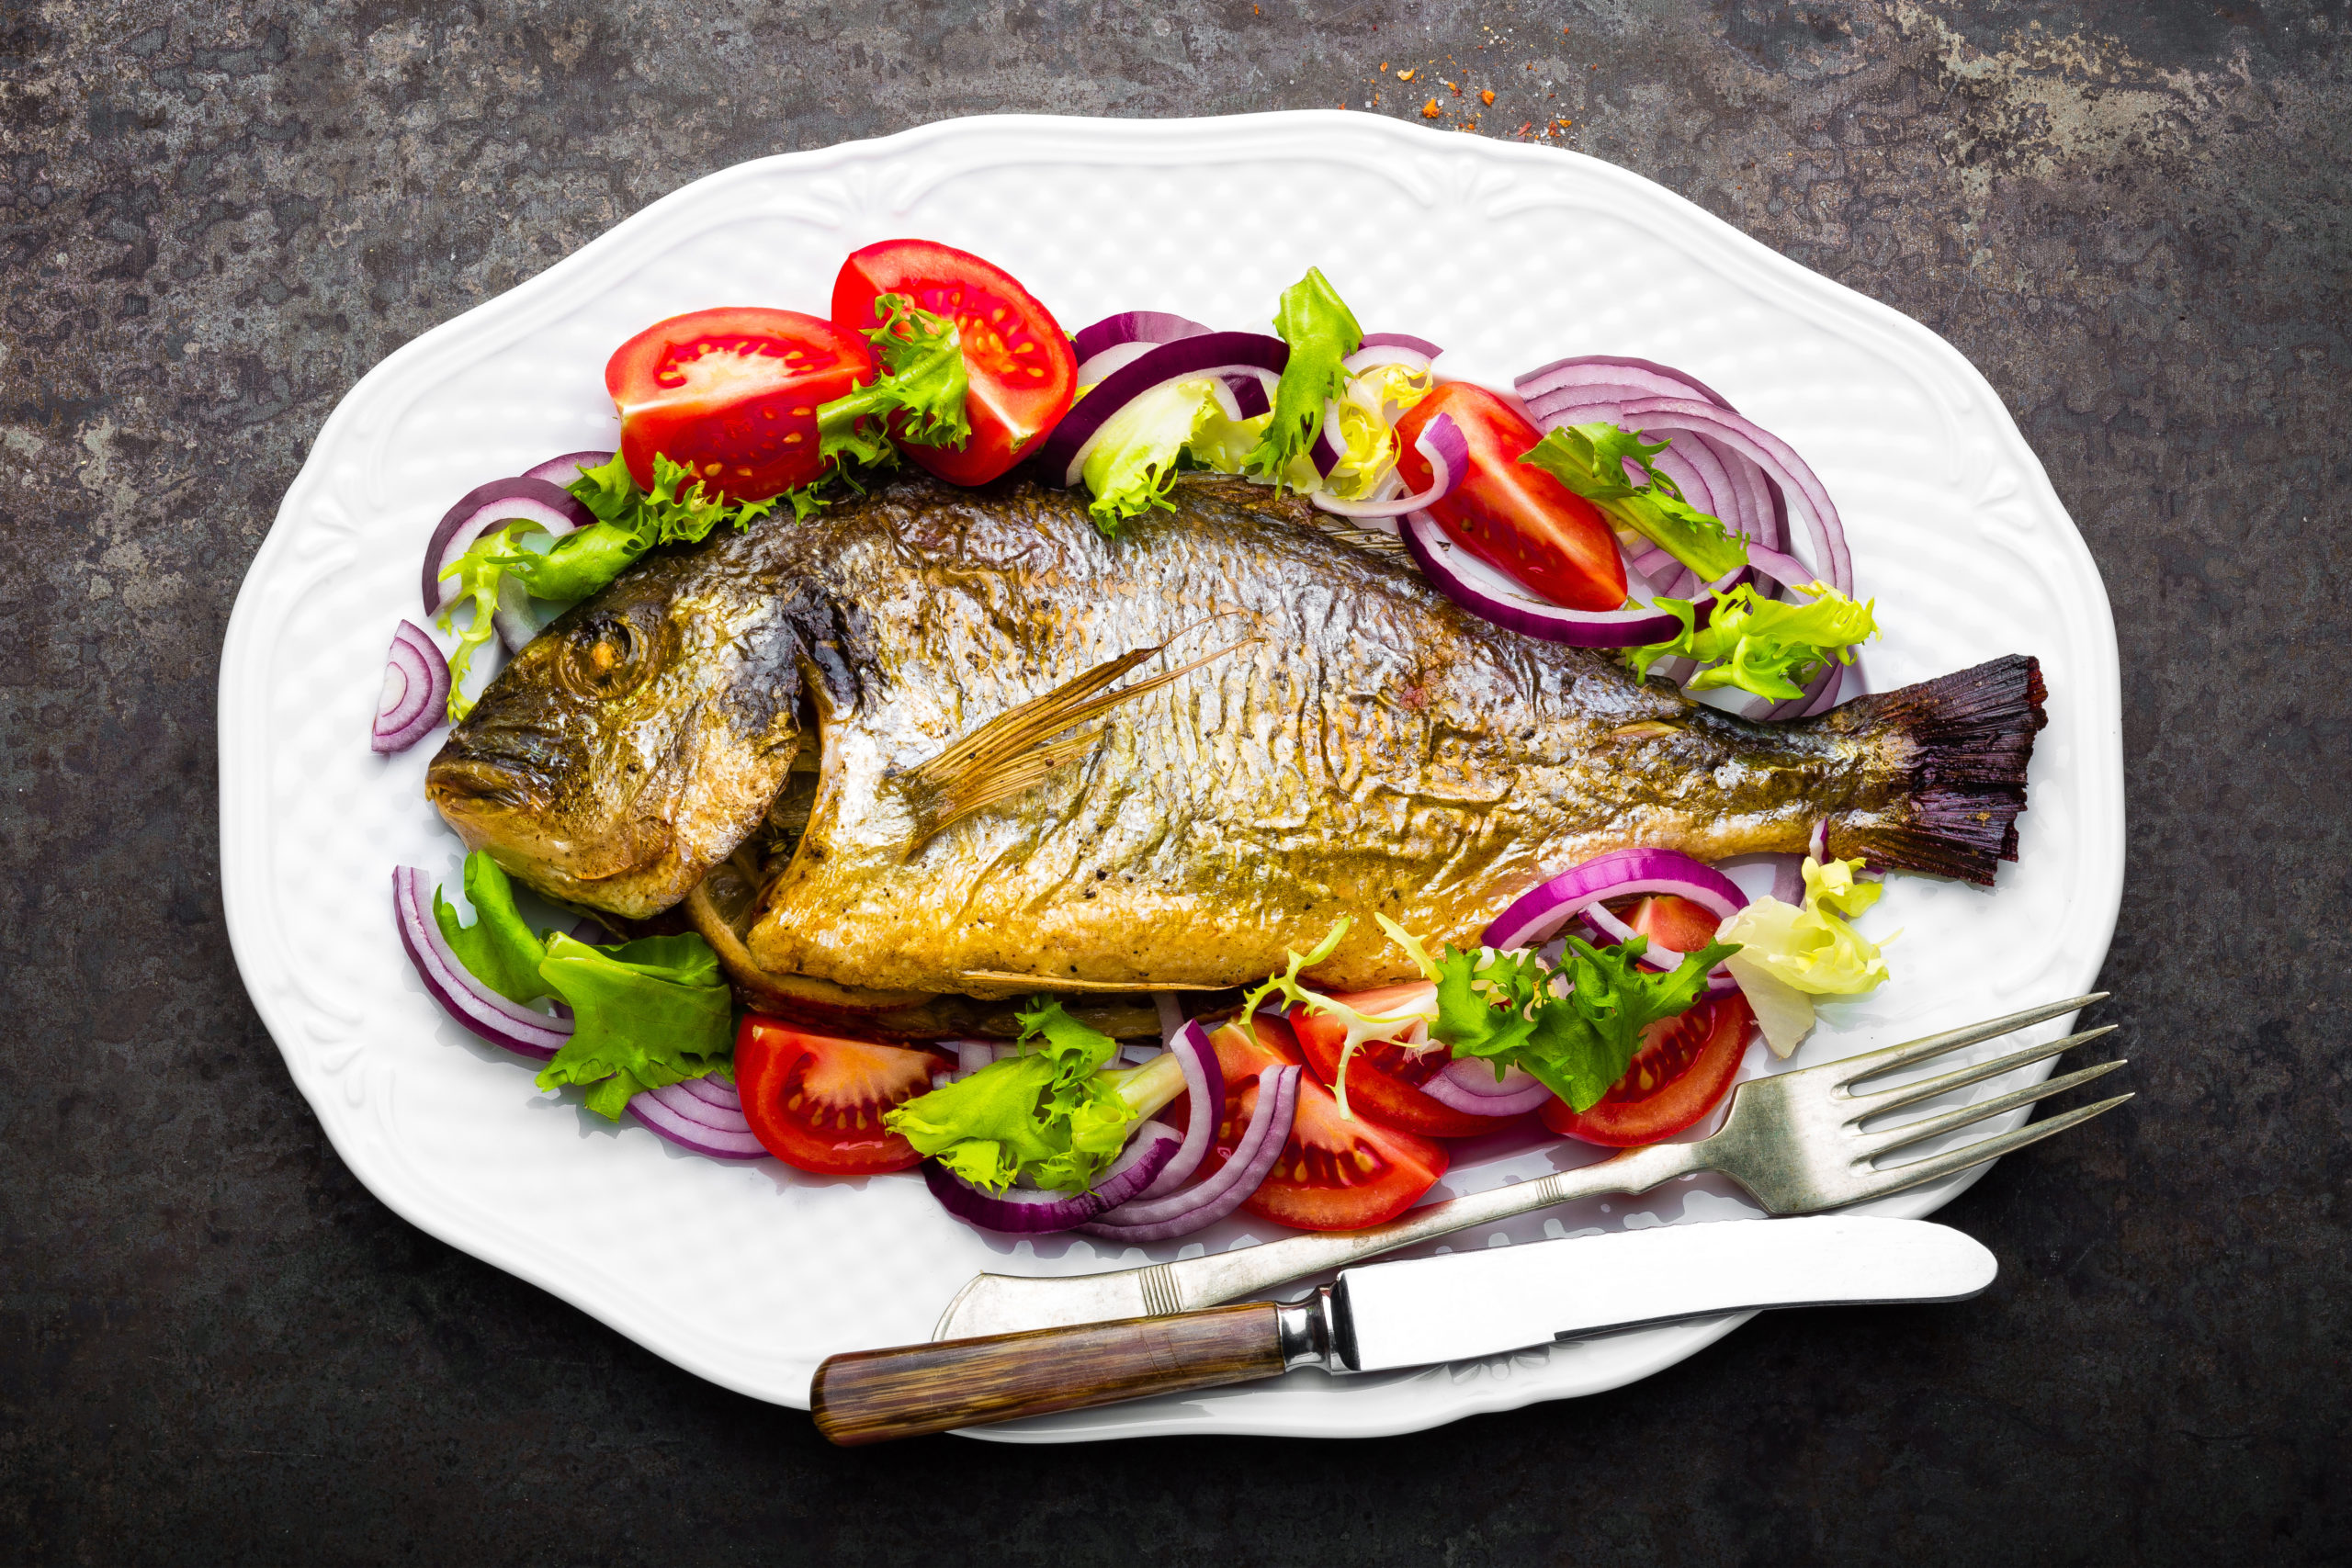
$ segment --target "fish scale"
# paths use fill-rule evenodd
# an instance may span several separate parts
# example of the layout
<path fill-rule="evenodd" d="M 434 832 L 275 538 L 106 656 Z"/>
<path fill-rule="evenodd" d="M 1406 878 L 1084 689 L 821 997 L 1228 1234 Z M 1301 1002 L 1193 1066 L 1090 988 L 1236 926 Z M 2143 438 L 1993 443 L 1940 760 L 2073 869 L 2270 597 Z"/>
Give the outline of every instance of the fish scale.
<path fill-rule="evenodd" d="M 819 785 L 797 849 L 760 886 L 734 946 L 710 931 L 737 979 L 796 976 L 865 992 L 1007 996 L 1036 988 L 1224 987 L 1261 977 L 1345 916 L 1385 912 L 1427 940 L 1470 944 L 1500 908 L 1545 875 L 1601 852 L 1645 843 L 1704 857 L 1803 849 L 1815 820 L 1827 819 L 1833 851 L 1986 881 L 2011 832 L 2041 695 L 2032 660 L 2015 657 L 1791 725 L 1756 726 L 1634 678 L 1616 656 L 1531 640 L 1453 606 L 1408 563 L 1333 536 L 1299 503 L 1235 481 L 1184 482 L 1164 510 L 1102 536 L 1079 497 L 1019 481 L 962 491 L 911 475 L 800 525 L 775 515 L 691 548 L 658 552 L 525 647 L 434 761 L 427 790 L 459 834 L 551 897 L 637 919 L 679 903 L 764 819 L 812 716 L 822 742 Z M 1315 977 L 1351 989 L 1405 977 L 1407 958 L 1362 920 Z M 1080 724 L 1076 704 L 1134 694 Z M 1215 651 L 1218 657 L 1161 685 L 1158 674 Z"/>

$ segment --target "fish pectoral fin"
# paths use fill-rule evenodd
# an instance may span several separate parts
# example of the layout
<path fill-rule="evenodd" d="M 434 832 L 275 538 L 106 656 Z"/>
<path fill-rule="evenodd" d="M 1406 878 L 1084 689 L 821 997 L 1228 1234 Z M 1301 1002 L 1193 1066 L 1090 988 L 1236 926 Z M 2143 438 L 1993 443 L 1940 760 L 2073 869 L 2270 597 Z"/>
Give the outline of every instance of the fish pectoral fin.
<path fill-rule="evenodd" d="M 989 721 L 910 773 L 905 787 L 918 822 L 910 855 L 958 820 L 1025 793 L 1057 769 L 1091 752 L 1104 732 L 1099 726 L 1074 737 L 1056 738 L 1121 704 L 1148 693 L 1257 639 L 1246 637 L 1172 669 L 1114 690 L 1105 690 L 1131 670 L 1163 652 L 1166 644 L 1130 650 Z"/>

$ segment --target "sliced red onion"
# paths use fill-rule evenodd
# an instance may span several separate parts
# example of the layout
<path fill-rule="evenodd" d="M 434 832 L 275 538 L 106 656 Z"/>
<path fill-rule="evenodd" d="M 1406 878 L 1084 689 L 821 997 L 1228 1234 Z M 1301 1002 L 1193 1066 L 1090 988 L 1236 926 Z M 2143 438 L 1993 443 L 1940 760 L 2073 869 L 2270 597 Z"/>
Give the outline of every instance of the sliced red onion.
<path fill-rule="evenodd" d="M 705 1080 L 695 1079 L 638 1093 L 628 1101 L 628 1110 L 634 1118 L 662 1137 L 689 1150 L 713 1157 L 729 1159 L 757 1159 L 768 1153 L 751 1130 L 738 1105 L 730 1114 L 690 1089 L 689 1085 Z"/>
<path fill-rule="evenodd" d="M 1193 1233 L 1229 1215 L 1256 1191 L 1281 1156 L 1295 1121 L 1302 1067 L 1293 1066 L 1266 1068 L 1259 1077 L 1256 1106 L 1231 1157 L 1216 1173 L 1188 1190 L 1148 1201 L 1131 1202 L 1078 1226 L 1087 1234 L 1137 1244 L 1164 1240 Z"/>
<path fill-rule="evenodd" d="M 1822 818 L 1815 821 L 1808 840 L 1808 852 L 1817 863 L 1826 865 L 1829 859 L 1826 844 L 1827 819 Z"/>
<path fill-rule="evenodd" d="M 729 1111 L 739 1117 L 742 1115 L 740 1090 L 734 1082 L 717 1074 L 711 1074 L 684 1081 L 678 1088 L 684 1093 L 723 1112 Z"/>
<path fill-rule="evenodd" d="M 1453 493 L 1469 472 L 1469 456 L 1466 438 L 1449 414 L 1440 413 L 1426 423 L 1414 446 L 1430 464 L 1431 482 L 1418 493 L 1389 500 L 1349 502 L 1318 491 L 1311 499 L 1317 509 L 1350 517 L 1397 517 L 1424 509 Z"/>
<path fill-rule="evenodd" d="M 404 618 L 397 626 L 390 645 L 379 708 L 373 724 L 371 748 L 379 753 L 398 753 L 414 744 L 441 722 L 449 695 L 450 679 L 447 659 L 427 633 Z"/>
<path fill-rule="evenodd" d="M 1366 334 L 1361 339 L 1359 351 L 1380 348 L 1399 348 L 1417 353 L 1427 360 L 1433 360 L 1444 352 L 1441 347 L 1429 340 L 1407 333 L 1382 333 Z"/>
<path fill-rule="evenodd" d="M 509 1000 L 474 977 L 447 943 L 433 915 L 431 886 L 420 867 L 398 867 L 392 874 L 395 918 L 404 948 L 429 993 L 459 1022 L 489 1043 L 542 1061 L 552 1058 L 574 1032 L 571 1019 L 551 1017 Z"/>
<path fill-rule="evenodd" d="M 563 488 L 573 482 L 587 469 L 601 467 L 610 462 L 616 454 L 609 450 L 586 450 L 568 453 L 548 459 L 524 471 L 522 478 L 543 480 Z"/>
<path fill-rule="evenodd" d="M 1540 1081 L 1516 1066 L 1508 1068 L 1498 1084 L 1491 1062 L 1469 1057 L 1453 1062 L 1420 1086 L 1422 1092 L 1453 1109 L 1472 1115 L 1500 1118 L 1517 1116 L 1538 1108 L 1552 1092 Z"/>
<path fill-rule="evenodd" d="M 1541 639 L 1589 648 L 1623 648 L 1667 640 L 1679 634 L 1681 622 L 1670 613 L 1654 607 L 1602 612 L 1575 611 L 1553 604 L 1457 545 L 1427 511 L 1407 515 L 1400 529 L 1408 547 L 1431 582 L 1462 607 L 1498 625 Z M 1713 611 L 1715 592 L 1735 583 L 1747 570 L 1741 567 L 1692 603 L 1697 624 L 1703 626 Z"/>
<path fill-rule="evenodd" d="M 1802 907 L 1804 892 L 1804 884 L 1802 869 L 1803 857 L 1796 855 L 1780 855 L 1775 857 L 1774 877 L 1770 897 L 1780 902 L 1795 907 Z"/>
<path fill-rule="evenodd" d="M 997 1059 L 995 1047 L 991 1043 L 974 1041 L 950 1042 L 957 1055 L 957 1072 L 967 1076 L 978 1072 L 989 1066 Z"/>
<path fill-rule="evenodd" d="M 1640 894 L 1668 894 L 1687 898 L 1725 919 L 1748 903 L 1747 896 L 1722 873 L 1678 851 L 1638 847 L 1610 852 L 1582 863 L 1522 895 L 1490 923 L 1481 939 L 1483 945 L 1501 950 L 1537 946 L 1552 938 L 1569 919 L 1581 914 L 1596 922 L 1632 933 L 1601 906 L 1603 900 Z M 1668 949 L 1653 949 L 1658 959 L 1666 960 Z M 1682 955 L 1675 953 L 1667 966 L 1679 963 Z"/>
<path fill-rule="evenodd" d="M 1167 1036 L 1168 1049 L 1177 1055 L 1186 1085 L 1190 1117 L 1182 1144 L 1153 1180 L 1136 1196 L 1137 1200 L 1152 1200 L 1174 1190 L 1193 1177 L 1209 1147 L 1225 1100 L 1225 1079 L 1214 1044 L 1198 1021 L 1186 1021 Z"/>
<path fill-rule="evenodd" d="M 545 479 L 517 478 L 493 481 L 470 491 L 446 513 L 430 538 L 423 568 L 423 598 L 427 615 L 436 615 L 458 591 L 455 581 L 441 577 L 485 532 L 508 522 L 531 521 L 556 536 L 594 525 L 595 517 L 577 498 Z"/>
<path fill-rule="evenodd" d="M 1401 345 L 1368 345 L 1342 361 L 1341 368 L 1351 376 L 1359 376 L 1376 368 L 1392 366 L 1400 366 L 1417 371 L 1426 372 L 1430 369 L 1433 356 L 1414 348 Z"/>
<path fill-rule="evenodd" d="M 1016 1187 L 993 1195 L 948 1172 L 938 1160 L 925 1160 L 922 1169 L 929 1190 L 954 1214 L 983 1228 L 1016 1234 L 1035 1234 L 1070 1229 L 1128 1200 L 1148 1184 L 1174 1154 L 1182 1140 L 1174 1130 L 1154 1120 L 1142 1122 L 1117 1161 L 1108 1168 L 1091 1192 L 1069 1193 Z"/>
<path fill-rule="evenodd" d="M 1709 387 L 1679 369 L 1640 358 L 1608 355 L 1577 355 L 1554 361 L 1515 378 L 1514 389 L 1534 414 L 1540 415 L 1538 401 L 1590 388 L 1609 389 L 1634 388 L 1657 395 L 1678 397 L 1696 396 L 1729 412 L 1733 405 Z"/>
<path fill-rule="evenodd" d="M 1682 397 L 1657 397 L 1625 403 L 1620 410 L 1624 423 L 1644 432 L 1684 430 L 1703 435 L 1755 462 L 1768 478 L 1804 499 L 1815 557 L 1826 570 L 1821 574 L 1843 593 L 1853 591 L 1850 561 L 1840 516 L 1817 476 L 1784 441 L 1742 417 L 1711 402 Z"/>
<path fill-rule="evenodd" d="M 1079 331 L 1072 342 L 1072 353 L 1081 367 L 1080 385 L 1087 384 L 1082 368 L 1085 363 L 1106 350 L 1129 344 L 1158 344 L 1207 333 L 1213 329 L 1173 313 L 1152 311 L 1128 311 L 1108 316 Z"/>
<path fill-rule="evenodd" d="M 1247 333 L 1204 333 L 1159 345 L 1134 361 L 1111 372 L 1069 411 L 1048 436 L 1037 459 L 1043 471 L 1067 488 L 1080 484 L 1082 467 L 1103 427 L 1114 414 L 1139 397 L 1171 383 L 1206 377 L 1251 378 L 1265 386 L 1274 385 L 1288 356 L 1288 345 L 1280 338 Z"/>

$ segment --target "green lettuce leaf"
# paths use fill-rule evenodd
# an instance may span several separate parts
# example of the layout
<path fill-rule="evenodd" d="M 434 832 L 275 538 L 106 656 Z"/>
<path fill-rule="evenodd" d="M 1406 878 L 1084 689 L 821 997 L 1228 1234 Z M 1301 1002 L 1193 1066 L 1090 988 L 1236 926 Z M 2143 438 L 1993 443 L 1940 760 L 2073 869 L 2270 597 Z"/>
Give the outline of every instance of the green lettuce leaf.
<path fill-rule="evenodd" d="M 588 1085 L 587 1108 L 616 1121 L 635 1093 L 709 1074 L 725 1064 L 732 1046 L 732 1005 L 714 953 L 700 935 L 656 936 L 605 947 L 594 947 L 561 933 L 549 933 L 540 975 L 548 989 L 572 1007 L 575 1032 L 537 1077 L 539 1088 Z"/>
<path fill-rule="evenodd" d="M 1851 646 L 1877 634 L 1873 601 L 1857 603 L 1824 582 L 1800 590 L 1811 597 L 1809 603 L 1792 604 L 1763 597 L 1747 583 L 1722 595 L 1706 627 L 1695 627 L 1695 613 L 1690 601 L 1662 597 L 1655 603 L 1682 623 L 1677 637 L 1629 650 L 1626 658 L 1638 677 L 1662 658 L 1687 657 L 1707 665 L 1684 684 L 1689 691 L 1727 686 L 1781 700 L 1801 696 L 1804 685 L 1832 658 L 1851 663 Z"/>
<path fill-rule="evenodd" d="M 1579 1112 L 1591 1108 L 1625 1075 L 1648 1025 L 1688 1010 L 1704 987 L 1708 972 L 1737 950 L 1736 944 L 1711 943 L 1668 974 L 1642 970 L 1634 962 L 1649 944 L 1639 935 L 1621 945 L 1600 949 L 1571 935 L 1562 964 L 1555 970 L 1532 952 L 1459 951 L 1449 946 L 1438 961 L 1439 1012 L 1431 1035 L 1452 1046 L 1454 1056 L 1523 1067 Z"/>
<path fill-rule="evenodd" d="M 520 520 L 484 531 L 461 556 L 440 573 L 440 580 L 457 579 L 457 591 L 435 617 L 444 630 L 454 630 L 454 618 L 460 608 L 470 606 L 473 614 L 448 659 L 450 688 L 447 707 L 447 717 L 453 724 L 465 719 L 475 702 L 464 690 L 473 652 L 490 640 L 495 632 L 493 619 L 502 575 L 517 558 L 537 558 L 519 550 L 515 542 L 520 534 L 541 528 L 537 523 Z"/>
<path fill-rule="evenodd" d="M 1363 333 L 1356 319 L 1318 269 L 1311 268 L 1302 279 L 1283 293 L 1274 326 L 1291 350 L 1276 388 L 1270 423 L 1258 446 L 1247 457 L 1249 471 L 1283 480 L 1294 458 L 1309 452 L 1322 423 L 1326 403 L 1345 389 L 1348 379 L 1342 362 L 1360 349 Z"/>
<path fill-rule="evenodd" d="M 469 853 L 463 865 L 463 886 L 478 918 L 474 926 L 462 926 L 457 912 L 437 886 L 435 892 L 434 914 L 440 931 L 458 958 L 473 976 L 513 1002 L 527 1005 L 548 994 L 548 987 L 538 973 L 548 950 L 518 914 L 508 875 L 482 851 Z"/>
<path fill-rule="evenodd" d="M 960 449 L 969 438 L 967 413 L 968 372 L 956 322 L 916 307 L 907 296 L 885 293 L 875 301 L 879 325 L 865 330 L 883 370 L 876 380 L 820 406 L 817 416 L 823 455 L 872 466 L 886 466 L 897 460 L 893 441 Z"/>
<path fill-rule="evenodd" d="M 1022 1014 L 1021 1053 L 904 1103 L 886 1114 L 884 1124 L 959 1177 L 989 1191 L 1001 1191 L 1021 1177 L 1053 1190 L 1085 1191 L 1118 1156 L 1138 1111 L 1121 1092 L 1121 1076 L 1100 1071 L 1116 1050 L 1116 1041 L 1069 1018 L 1059 1002 L 1039 996 Z"/>
<path fill-rule="evenodd" d="M 1173 509 L 1168 496 L 1179 472 L 1179 459 L 1203 423 L 1222 417 L 1211 380 L 1205 378 L 1163 385 L 1132 400 L 1106 421 L 1080 471 L 1091 495 L 1089 513 L 1102 533 L 1113 536 L 1123 523 L 1153 508 Z"/>
<path fill-rule="evenodd" d="M 1604 422 L 1555 428 L 1520 459 L 1557 478 L 1573 491 L 1589 501 L 1613 521 L 1659 546 L 1705 581 L 1715 581 L 1747 562 L 1745 542 L 1729 535 L 1721 521 L 1689 505 L 1672 480 L 1649 463 L 1668 443 L 1645 444 L 1637 434 Z M 1624 463 L 1631 460 L 1647 478 L 1638 486 L 1626 481 Z"/>
<path fill-rule="evenodd" d="M 1889 976 L 1881 946 L 1902 933 L 1873 942 L 1854 930 L 1844 918 L 1859 915 L 1873 905 L 1884 890 L 1879 884 L 1858 881 L 1852 874 L 1863 862 L 1833 860 L 1825 865 L 1808 856 L 1804 864 L 1805 893 L 1800 908 L 1768 897 L 1753 900 L 1726 921 L 1722 934 L 1744 944 L 1743 961 L 1795 990 L 1815 995 L 1854 995 L 1873 989 Z"/>
<path fill-rule="evenodd" d="M 585 470 L 568 488 L 599 520 L 632 533 L 646 548 L 665 544 L 699 542 L 722 523 L 741 530 L 776 506 L 774 498 L 737 504 L 709 487 L 688 468 L 658 453 L 653 459 L 654 481 L 650 491 L 639 488 L 623 456 L 617 452 L 606 465 Z"/>

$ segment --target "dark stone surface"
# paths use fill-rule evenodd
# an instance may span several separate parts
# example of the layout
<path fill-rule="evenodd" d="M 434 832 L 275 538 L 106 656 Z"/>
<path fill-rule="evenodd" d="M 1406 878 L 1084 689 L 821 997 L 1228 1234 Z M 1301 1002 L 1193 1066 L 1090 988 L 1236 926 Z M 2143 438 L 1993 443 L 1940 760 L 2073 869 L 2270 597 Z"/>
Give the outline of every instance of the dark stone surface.
<path fill-rule="evenodd" d="M 2347 1530 L 2345 994 L 2347 511 L 2346 6 L 2339 1 L 1543 5 L 741 6 L 15 0 L 0 10 L 0 755 L 7 1045 L 0 1060 L 0 1559 L 34 1561 L 268 1560 L 1772 1561 L 2194 1562 L 2342 1558 Z M 951 1441 L 858 1455 L 826 1450 L 803 1417 L 719 1393 L 396 1220 L 338 1164 L 254 1019 L 229 958 L 217 892 L 212 698 L 216 654 L 237 582 L 321 420 L 358 375 L 404 340 L 523 279 L 674 186 L 739 160 L 965 113 L 1030 110 L 1161 116 L 1370 102 L 1498 135 L 1566 118 L 1559 140 L 1654 176 L 1799 259 L 1929 322 L 1981 365 L 2018 414 L 2106 572 L 2122 639 L 2132 854 L 2106 1016 L 2127 1025 L 2133 1105 L 1996 1172 L 1946 1213 L 1999 1251 L 2002 1283 L 1970 1310 L 1800 1314 L 1760 1322 L 1668 1373 L 1618 1393 L 1357 1445 L 1193 1440 L 1043 1454 Z"/>

